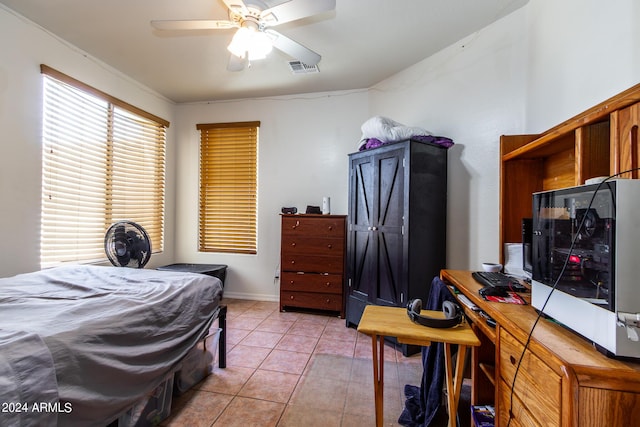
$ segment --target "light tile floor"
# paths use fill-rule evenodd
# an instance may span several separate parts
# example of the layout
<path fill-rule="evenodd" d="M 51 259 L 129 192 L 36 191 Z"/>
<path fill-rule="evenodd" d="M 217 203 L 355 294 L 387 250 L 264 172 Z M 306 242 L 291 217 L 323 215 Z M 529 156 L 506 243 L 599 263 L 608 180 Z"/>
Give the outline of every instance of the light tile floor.
<path fill-rule="evenodd" d="M 182 396 L 174 398 L 171 417 L 161 424 L 166 427 L 199 426 L 231 427 L 266 426 L 296 427 L 375 426 L 371 338 L 345 326 L 345 320 L 334 316 L 299 312 L 279 312 L 279 303 L 225 299 L 228 308 L 227 321 L 227 366 L 224 370 L 216 367 L 211 375 Z M 405 384 L 419 385 L 422 370 L 420 354 L 407 357 L 388 344 L 385 348 L 384 385 L 384 405 L 385 425 L 396 425 L 404 404 L 403 388 Z"/>

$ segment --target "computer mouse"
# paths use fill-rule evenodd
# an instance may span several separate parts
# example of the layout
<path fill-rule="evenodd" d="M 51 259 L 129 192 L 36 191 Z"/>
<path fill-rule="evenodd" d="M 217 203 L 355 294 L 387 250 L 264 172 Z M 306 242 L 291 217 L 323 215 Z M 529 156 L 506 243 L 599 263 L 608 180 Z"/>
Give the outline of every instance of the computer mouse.
<path fill-rule="evenodd" d="M 479 290 L 479 294 L 484 297 L 489 296 L 507 297 L 508 295 L 507 291 L 505 288 L 501 287 L 489 286 L 485 286 Z"/>

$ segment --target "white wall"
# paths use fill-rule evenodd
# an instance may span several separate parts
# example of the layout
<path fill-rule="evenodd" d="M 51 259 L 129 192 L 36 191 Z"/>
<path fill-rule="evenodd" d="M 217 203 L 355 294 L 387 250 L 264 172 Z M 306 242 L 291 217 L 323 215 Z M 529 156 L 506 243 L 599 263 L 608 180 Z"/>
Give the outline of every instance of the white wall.
<path fill-rule="evenodd" d="M 636 0 L 530 0 L 527 6 L 379 84 L 367 92 L 342 92 L 203 104 L 174 105 L 76 49 L 65 44 L 0 7 L 0 220 L 0 275 L 38 269 L 40 194 L 40 138 L 41 84 L 38 64 L 44 63 L 172 122 L 169 132 L 167 183 L 167 252 L 151 259 L 154 266 L 171 262 L 227 263 L 230 267 L 226 295 L 277 300 L 278 286 L 273 279 L 279 256 L 279 207 L 292 204 L 302 210 L 308 204 L 320 204 L 322 196 L 331 196 L 333 213 L 347 213 L 347 153 L 355 151 L 361 124 L 372 115 L 385 115 L 408 125 L 425 127 L 435 133 L 453 138 L 456 144 L 449 152 L 448 268 L 477 269 L 482 261 L 498 259 L 499 135 L 504 134 L 541 132 L 640 81 L 640 29 L 632 24 L 640 21 L 640 6 Z M 259 254 L 253 257 L 198 253 L 196 249 L 197 211 L 197 123 L 261 120 L 259 163 Z"/>
<path fill-rule="evenodd" d="M 456 144 L 449 149 L 447 233 L 447 267 L 459 269 L 478 268 L 483 261 L 498 262 L 499 149 L 499 135 L 520 132 L 524 118 L 523 104 L 525 95 L 526 37 L 522 29 L 527 18 L 523 9 L 514 13 L 375 86 L 371 91 L 370 115 L 386 115 L 404 124 L 426 128 L 435 134 L 452 138 Z"/>
<path fill-rule="evenodd" d="M 526 128 L 533 132 L 543 131 L 583 111 L 640 82 L 640 3 L 636 0 L 532 0 L 528 7 L 529 65 L 527 83 L 526 113 Z"/>
<path fill-rule="evenodd" d="M 405 124 L 425 127 L 435 133 L 451 137 L 457 144 L 449 151 L 448 220 L 448 268 L 479 269 L 482 261 L 497 261 L 499 250 L 498 236 L 499 214 L 499 137 L 503 134 L 536 133 L 543 132 L 619 92 L 640 82 L 640 3 L 633 0 L 562 0 L 530 0 L 527 6 L 469 37 L 380 83 L 371 90 L 370 115 L 387 115 Z"/>
<path fill-rule="evenodd" d="M 118 72 L 59 40 L 29 21 L 0 6 L 0 130 L 0 227 L 0 277 L 40 269 L 39 248 L 41 180 L 41 162 L 42 80 L 39 64 L 45 64 L 146 111 L 173 122 L 173 104 Z M 167 205 L 167 249 L 164 254 L 153 257 L 150 265 L 170 262 L 173 258 L 173 242 L 174 218 L 173 203 Z M 173 131 L 170 127 L 168 134 L 167 200 L 172 201 L 174 196 L 175 168 L 172 162 L 174 158 Z"/>
<path fill-rule="evenodd" d="M 331 197 L 331 213 L 347 215 L 348 154 L 357 150 L 360 135 L 360 125 L 367 119 L 368 97 L 366 91 L 324 93 L 199 104 L 184 104 L 177 107 L 177 147 L 178 189 L 176 201 L 177 215 L 176 252 L 178 262 L 228 264 L 225 296 L 263 299 L 277 301 L 279 297 L 279 282 L 274 279 L 280 256 L 280 211 L 283 206 L 296 206 L 299 212 L 304 212 L 307 205 L 321 206 L 323 196 Z M 238 255 L 218 253 L 201 253 L 197 252 L 198 198 L 198 160 L 199 134 L 195 128 L 198 123 L 249 121 L 260 120 L 258 164 L 258 255 Z"/>

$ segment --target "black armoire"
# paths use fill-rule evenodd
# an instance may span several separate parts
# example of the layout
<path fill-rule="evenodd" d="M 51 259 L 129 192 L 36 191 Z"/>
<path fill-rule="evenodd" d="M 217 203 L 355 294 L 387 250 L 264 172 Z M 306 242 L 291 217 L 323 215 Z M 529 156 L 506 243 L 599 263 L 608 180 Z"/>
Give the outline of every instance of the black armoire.
<path fill-rule="evenodd" d="M 409 299 L 420 298 L 426 303 L 431 281 L 446 265 L 447 149 L 439 145 L 408 140 L 354 153 L 349 155 L 350 171 L 348 218 L 347 278 L 345 285 L 347 326 L 357 325 L 367 304 L 395 306 L 406 306 Z"/>

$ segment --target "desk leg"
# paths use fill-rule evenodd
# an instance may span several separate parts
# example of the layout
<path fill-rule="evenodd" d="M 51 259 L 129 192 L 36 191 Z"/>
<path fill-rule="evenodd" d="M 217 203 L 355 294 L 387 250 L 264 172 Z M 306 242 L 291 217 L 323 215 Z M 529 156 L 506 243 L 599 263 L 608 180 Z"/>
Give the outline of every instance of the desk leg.
<path fill-rule="evenodd" d="M 384 336 L 372 335 L 372 349 L 373 371 L 374 393 L 376 424 L 377 427 L 383 427 L 383 387 L 384 379 L 383 381 L 384 371 Z"/>
<path fill-rule="evenodd" d="M 448 427 L 456 427 L 457 409 L 463 381 L 465 359 L 467 348 L 467 346 L 462 345 L 458 345 L 458 349 L 456 362 L 455 375 L 453 373 L 452 367 L 451 344 L 445 342 L 445 364 L 447 392 L 449 418 Z"/>

